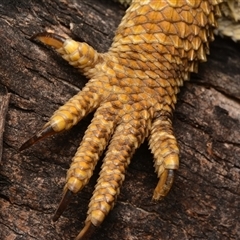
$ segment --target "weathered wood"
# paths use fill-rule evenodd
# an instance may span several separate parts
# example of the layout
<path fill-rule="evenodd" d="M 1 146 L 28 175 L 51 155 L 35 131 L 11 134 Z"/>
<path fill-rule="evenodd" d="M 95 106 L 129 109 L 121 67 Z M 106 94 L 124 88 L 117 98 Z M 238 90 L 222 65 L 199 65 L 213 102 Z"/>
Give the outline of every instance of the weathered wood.
<path fill-rule="evenodd" d="M 0 239 L 36 239 L 40 240 L 51 239 L 73 239 L 81 228 L 86 215 L 87 207 L 100 165 L 97 166 L 96 172 L 89 184 L 73 201 L 58 222 L 52 223 L 51 218 L 60 199 L 66 170 L 92 116 L 88 117 L 69 132 L 44 140 L 24 152 L 17 151 L 21 144 L 46 122 L 54 110 L 84 86 L 87 80 L 52 51 L 29 40 L 30 36 L 45 29 L 59 29 L 75 39 L 87 42 L 100 51 L 106 51 L 110 43 L 124 10 L 110 1 L 97 1 L 91 0 L 79 1 L 79 9 L 75 10 L 58 1 L 42 0 L 11 1 L 3 0 L 0 4 L 0 35 L 1 39 L 0 52 L 0 83 L 6 87 L 11 94 L 10 104 L 6 121 L 3 155 L 0 170 Z M 147 148 L 146 143 L 137 151 L 130 166 L 117 204 L 93 239 L 240 239 L 239 217 L 240 213 L 240 72 L 239 64 L 240 60 L 240 45 L 226 39 L 217 39 L 212 46 L 208 63 L 201 64 L 199 74 L 192 76 L 192 80 L 185 85 L 180 94 L 174 117 L 174 127 L 181 150 L 181 164 L 172 190 L 164 200 L 158 203 L 151 202 L 152 193 L 157 181 L 152 164 L 152 157 Z"/>

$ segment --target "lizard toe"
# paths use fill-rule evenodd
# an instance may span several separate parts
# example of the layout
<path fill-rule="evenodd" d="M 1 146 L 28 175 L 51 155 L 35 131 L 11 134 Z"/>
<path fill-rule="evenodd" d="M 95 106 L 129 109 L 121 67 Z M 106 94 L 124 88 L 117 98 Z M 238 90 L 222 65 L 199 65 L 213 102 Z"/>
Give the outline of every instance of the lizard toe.
<path fill-rule="evenodd" d="M 172 127 L 172 123 L 169 117 L 164 115 L 156 118 L 153 122 L 149 137 L 149 142 L 150 148 L 154 156 L 154 166 L 158 176 L 159 177 L 159 181 L 154 191 L 153 198 L 155 200 L 159 200 L 166 196 L 170 189 L 173 183 L 174 177 L 174 170 L 178 169 L 179 165 L 179 150 L 178 146 L 177 141 L 173 133 Z"/>

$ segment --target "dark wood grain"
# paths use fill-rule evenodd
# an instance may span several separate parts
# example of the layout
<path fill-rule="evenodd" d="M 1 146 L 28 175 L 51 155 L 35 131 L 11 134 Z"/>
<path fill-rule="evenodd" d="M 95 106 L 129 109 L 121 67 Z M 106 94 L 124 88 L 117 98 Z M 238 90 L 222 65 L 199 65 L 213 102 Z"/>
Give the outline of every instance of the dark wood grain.
<path fill-rule="evenodd" d="M 69 132 L 47 139 L 22 152 L 17 151 L 20 145 L 45 123 L 52 113 L 69 98 L 83 87 L 87 80 L 51 50 L 30 41 L 32 35 L 47 29 L 63 32 L 78 40 L 87 42 L 103 53 L 110 45 L 115 30 L 125 10 L 110 1 L 97 1 L 91 0 L 79 1 L 78 9 L 68 8 L 64 2 L 46 0 L 38 1 L 34 0 L 16 1 L 2 0 L 0 10 L 0 83 L 12 94 L 7 115 L 3 144 L 3 155 L 0 167 L 0 239 L 29 239 L 47 240 L 73 239 L 81 228 L 86 216 L 87 207 L 100 167 L 100 162 L 90 183 L 73 201 L 60 219 L 54 224 L 51 219 L 60 199 L 66 171 L 87 126 L 92 116 L 86 118 Z M 163 201 L 156 203 L 151 200 L 153 190 L 157 182 L 152 163 L 152 157 L 146 143 L 137 151 L 128 170 L 117 204 L 104 223 L 92 239 L 127 239 L 240 239 L 240 228 L 238 219 L 240 215 L 240 100 L 240 46 L 230 40 L 218 38 L 212 45 L 209 61 L 200 65 L 199 74 L 193 75 L 190 82 L 186 83 L 180 94 L 174 117 L 174 128 L 181 150 L 181 165 L 171 192 Z"/>

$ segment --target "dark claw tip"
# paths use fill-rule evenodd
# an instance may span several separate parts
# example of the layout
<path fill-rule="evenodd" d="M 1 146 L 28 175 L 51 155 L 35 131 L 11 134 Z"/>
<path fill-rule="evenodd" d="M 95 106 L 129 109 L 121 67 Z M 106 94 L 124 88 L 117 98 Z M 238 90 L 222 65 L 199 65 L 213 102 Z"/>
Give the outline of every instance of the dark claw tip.
<path fill-rule="evenodd" d="M 19 151 L 22 151 L 33 145 L 37 140 L 36 136 L 34 136 L 28 140 L 23 144 L 22 145 L 19 149 Z"/>
<path fill-rule="evenodd" d="M 166 196 L 170 190 L 174 180 L 174 169 L 166 169 L 162 174 L 160 177 L 159 181 L 154 191 L 153 198 L 154 202 L 156 200 L 160 200 Z"/>
<path fill-rule="evenodd" d="M 58 207 L 52 219 L 54 222 L 57 221 L 62 214 L 63 212 L 66 208 L 70 202 L 74 194 L 69 190 L 67 190 L 64 194 Z"/>
<path fill-rule="evenodd" d="M 96 225 L 95 227 L 91 222 L 92 221 L 87 221 L 89 222 L 86 222 L 84 227 L 75 239 L 76 240 L 86 240 L 90 239 L 90 238 L 96 229 Z"/>
<path fill-rule="evenodd" d="M 19 149 L 19 151 L 25 150 L 27 148 L 33 145 L 33 144 L 46 137 L 54 134 L 55 133 L 51 126 L 47 126 L 45 127 L 37 133 L 31 138 L 24 143 Z"/>

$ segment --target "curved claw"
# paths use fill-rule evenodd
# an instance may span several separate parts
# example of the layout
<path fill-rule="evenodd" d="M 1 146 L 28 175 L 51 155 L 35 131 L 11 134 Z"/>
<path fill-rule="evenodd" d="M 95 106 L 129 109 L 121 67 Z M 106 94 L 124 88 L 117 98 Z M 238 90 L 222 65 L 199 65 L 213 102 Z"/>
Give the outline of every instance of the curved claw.
<path fill-rule="evenodd" d="M 56 210 L 54 215 L 52 219 L 54 222 L 57 221 L 70 202 L 74 194 L 74 193 L 69 190 L 66 190 L 58 206 L 57 210 Z"/>
<path fill-rule="evenodd" d="M 41 32 L 43 33 L 38 33 L 32 36 L 31 39 L 39 41 L 44 44 L 52 47 L 56 49 L 60 48 L 62 47 L 64 42 L 65 42 L 66 38 L 63 37 L 57 34 L 53 33 L 45 32 Z"/>
<path fill-rule="evenodd" d="M 46 137 L 53 135 L 55 132 L 52 127 L 51 125 L 45 125 L 45 127 L 44 127 L 32 137 L 23 144 L 19 149 L 20 151 L 24 150 L 29 147 L 31 146 L 40 140 Z"/>
<path fill-rule="evenodd" d="M 96 229 L 96 227 L 90 222 L 92 221 L 87 221 L 89 222 L 86 222 L 84 227 L 75 239 L 76 240 L 85 240 L 90 239 L 91 235 L 93 234 Z"/>
<path fill-rule="evenodd" d="M 174 181 L 174 170 L 170 169 L 166 169 L 162 174 L 160 177 L 159 181 L 154 191 L 153 198 L 153 200 L 159 200 L 166 196 L 170 190 Z"/>
<path fill-rule="evenodd" d="M 56 211 L 52 219 L 54 222 L 57 221 L 72 199 L 72 198 L 74 195 L 75 194 L 71 191 L 67 189 L 64 194 Z M 84 227 L 75 239 L 76 240 L 85 240 L 90 239 L 91 235 L 92 235 L 96 228 L 91 222 L 92 221 L 87 221 Z"/>

